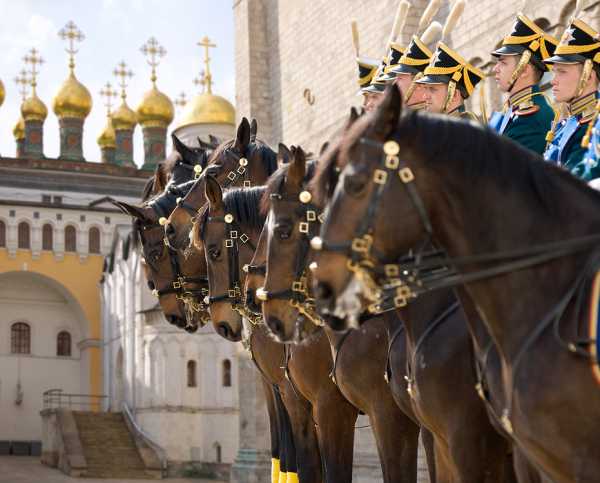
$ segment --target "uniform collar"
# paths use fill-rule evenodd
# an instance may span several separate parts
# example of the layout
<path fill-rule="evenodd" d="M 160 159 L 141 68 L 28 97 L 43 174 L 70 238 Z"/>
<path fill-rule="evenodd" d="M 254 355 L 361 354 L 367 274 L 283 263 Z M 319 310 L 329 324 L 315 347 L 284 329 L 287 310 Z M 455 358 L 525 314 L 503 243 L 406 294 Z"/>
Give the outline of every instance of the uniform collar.
<path fill-rule="evenodd" d="M 584 118 L 591 117 L 595 113 L 596 103 L 596 92 L 594 92 L 579 98 L 573 101 L 568 104 L 568 111 L 570 116 L 578 116 Z"/>
<path fill-rule="evenodd" d="M 531 102 L 531 98 L 535 95 L 540 92 L 539 85 L 535 84 L 518 91 L 518 92 L 511 94 L 507 101 L 508 108 L 514 107 L 521 108 L 522 103 L 527 105 L 524 107 L 532 107 L 529 105 Z"/>

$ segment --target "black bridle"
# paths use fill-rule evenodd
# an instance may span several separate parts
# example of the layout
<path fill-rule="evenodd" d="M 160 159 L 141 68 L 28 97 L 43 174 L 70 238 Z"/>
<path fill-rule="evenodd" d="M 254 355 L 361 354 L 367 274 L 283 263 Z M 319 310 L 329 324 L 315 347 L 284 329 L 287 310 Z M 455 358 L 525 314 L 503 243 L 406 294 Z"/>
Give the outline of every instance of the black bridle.
<path fill-rule="evenodd" d="M 315 311 L 315 299 L 310 295 L 307 279 L 308 257 L 310 250 L 310 240 L 318 231 L 319 225 L 322 221 L 322 214 L 318 214 L 317 208 L 311 203 L 312 195 L 307 191 L 303 191 L 296 197 L 286 197 L 278 193 L 271 193 L 270 198 L 272 203 L 291 203 L 295 205 L 300 201 L 298 222 L 296 224 L 299 235 L 294 267 L 294 279 L 290 287 L 276 291 L 266 291 L 263 286 L 256 291 L 257 299 L 263 302 L 270 300 L 285 300 L 317 326 L 324 326 L 323 321 Z"/>
<path fill-rule="evenodd" d="M 224 223 L 226 230 L 226 236 L 224 240 L 225 246 L 227 252 L 228 272 L 228 287 L 227 291 L 216 295 L 211 294 L 205 298 L 205 303 L 208 305 L 221 302 L 228 302 L 234 310 L 244 317 L 248 318 L 253 324 L 257 323 L 256 316 L 247 310 L 245 306 L 245 301 L 241 291 L 242 283 L 241 271 L 244 271 L 240 266 L 239 258 L 240 246 L 247 246 L 253 253 L 256 249 L 248 235 L 244 233 L 232 214 L 227 213 L 223 216 L 213 216 L 207 215 L 206 223 Z M 210 256 L 209 250 L 205 246 L 206 254 Z"/>
<path fill-rule="evenodd" d="M 183 275 L 176 251 L 163 238 L 163 247 L 160 254 L 156 258 L 161 259 L 166 249 L 171 269 L 171 279 L 168 286 L 164 288 L 152 288 L 152 294 L 159 298 L 172 294 L 181 302 L 188 303 L 194 299 L 202 301 L 204 297 L 208 292 L 208 279 L 204 277 L 193 277 Z M 157 222 L 140 223 L 139 230 L 142 246 L 146 243 L 144 233 L 151 229 L 162 229 L 164 222 L 175 207 L 176 200 L 187 193 L 194 183 L 193 180 L 179 185 L 171 185 L 167 187 L 162 195 L 151 201 L 146 205 L 152 208 L 159 218 Z M 191 309 L 197 312 L 206 312 L 208 308 L 201 303 L 192 304 Z M 154 260 L 146 260 L 155 272 L 159 272 L 154 264 Z M 198 284 L 201 288 L 188 288 L 187 284 Z M 203 323 L 207 322 L 208 318 L 202 318 Z"/>

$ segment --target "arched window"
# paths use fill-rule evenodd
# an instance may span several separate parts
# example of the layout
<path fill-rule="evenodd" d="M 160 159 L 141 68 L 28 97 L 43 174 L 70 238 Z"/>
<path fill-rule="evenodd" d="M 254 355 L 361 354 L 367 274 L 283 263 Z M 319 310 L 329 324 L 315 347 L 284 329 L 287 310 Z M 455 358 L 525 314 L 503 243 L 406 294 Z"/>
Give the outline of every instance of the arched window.
<path fill-rule="evenodd" d="M 0 247 L 5 247 L 6 245 L 6 226 L 4 222 L 0 220 Z"/>
<path fill-rule="evenodd" d="M 53 250 L 53 229 L 52 225 L 48 224 L 44 224 L 42 230 L 42 250 Z"/>
<path fill-rule="evenodd" d="M 190 359 L 187 363 L 187 387 L 197 387 L 196 370 L 196 361 Z"/>
<path fill-rule="evenodd" d="M 18 226 L 18 248 L 23 249 L 30 249 L 30 225 L 26 222 L 21 222 Z"/>
<path fill-rule="evenodd" d="M 11 327 L 11 353 L 16 354 L 30 354 L 31 348 L 31 334 L 30 327 L 28 324 L 21 322 L 16 322 Z"/>
<path fill-rule="evenodd" d="M 222 461 L 222 447 L 219 442 L 215 442 L 213 445 L 213 446 L 215 449 L 215 459 L 216 463 L 221 463 Z"/>
<path fill-rule="evenodd" d="M 89 230 L 89 247 L 88 252 L 92 254 L 100 254 L 100 233 L 99 229 L 95 227 L 91 227 Z"/>
<path fill-rule="evenodd" d="M 69 332 L 65 331 L 61 331 L 57 337 L 57 356 L 71 356 L 71 336 Z"/>
<path fill-rule="evenodd" d="M 65 229 L 65 252 L 76 252 L 77 250 L 76 231 L 74 226 L 68 225 Z"/>
<path fill-rule="evenodd" d="M 222 364 L 222 383 L 223 387 L 231 387 L 232 383 L 231 372 L 231 362 L 229 359 L 225 359 Z"/>

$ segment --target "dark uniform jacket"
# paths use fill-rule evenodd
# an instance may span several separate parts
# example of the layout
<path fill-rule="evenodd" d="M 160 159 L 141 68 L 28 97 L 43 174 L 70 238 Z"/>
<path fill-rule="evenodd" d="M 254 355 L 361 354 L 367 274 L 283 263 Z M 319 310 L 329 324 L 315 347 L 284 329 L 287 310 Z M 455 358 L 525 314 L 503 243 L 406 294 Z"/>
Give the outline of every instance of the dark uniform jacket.
<path fill-rule="evenodd" d="M 510 138 L 531 150 L 540 154 L 544 153 L 546 146 L 546 135 L 551 129 L 555 114 L 554 110 L 540 90 L 538 85 L 534 85 L 511 95 L 504 112 L 495 112 L 489 123 L 490 127 L 500 134 Z"/>

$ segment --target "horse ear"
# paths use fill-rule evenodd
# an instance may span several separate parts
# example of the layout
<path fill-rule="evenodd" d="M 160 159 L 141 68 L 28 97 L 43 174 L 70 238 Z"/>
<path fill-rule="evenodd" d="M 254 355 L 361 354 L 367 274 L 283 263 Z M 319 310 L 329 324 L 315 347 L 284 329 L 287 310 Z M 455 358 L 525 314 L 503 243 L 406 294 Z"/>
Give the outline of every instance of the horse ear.
<path fill-rule="evenodd" d="M 108 201 L 118 208 L 124 213 L 141 220 L 146 220 L 147 218 L 145 214 L 141 208 L 134 205 L 128 204 L 129 203 L 119 201 L 111 198 L 106 201 Z"/>
<path fill-rule="evenodd" d="M 250 124 L 250 134 L 251 132 L 250 138 L 250 142 L 252 143 L 256 141 L 257 131 L 257 122 L 255 118 L 253 118 Z"/>
<path fill-rule="evenodd" d="M 384 138 L 386 138 L 396 129 L 402 110 L 402 96 L 396 86 L 392 84 L 386 88 L 383 99 L 376 108 L 374 112 L 372 125 L 374 132 Z"/>
<path fill-rule="evenodd" d="M 211 208 L 215 208 L 222 205 L 223 198 L 223 194 L 222 189 L 218 181 L 214 177 L 210 175 L 206 175 L 205 180 L 205 196 L 210 205 Z"/>
<path fill-rule="evenodd" d="M 174 148 L 181 157 L 182 161 L 186 163 L 186 164 L 190 164 L 194 159 L 194 155 L 191 149 L 181 141 L 179 139 L 175 134 L 172 134 L 172 140 Z"/>
<path fill-rule="evenodd" d="M 217 148 L 221 143 L 221 140 L 217 137 L 211 134 L 209 134 L 209 137 L 210 145 L 212 148 L 213 149 Z"/>
<path fill-rule="evenodd" d="M 234 148 L 240 153 L 245 153 L 246 149 L 250 142 L 250 124 L 245 116 L 240 123 L 238 127 Z"/>
<path fill-rule="evenodd" d="M 156 167 L 154 175 L 154 189 L 157 193 L 164 191 L 165 188 L 168 182 L 168 176 L 165 171 L 165 167 L 163 163 L 159 163 Z"/>
<path fill-rule="evenodd" d="M 292 155 L 290 151 L 285 144 L 281 143 L 279 143 L 278 147 L 277 160 L 278 166 L 281 166 L 285 164 L 289 163 Z"/>
<path fill-rule="evenodd" d="M 348 127 L 352 125 L 360 116 L 356 108 L 355 107 L 351 107 L 350 114 L 348 122 Z"/>
<path fill-rule="evenodd" d="M 204 142 L 198 135 L 197 139 L 199 147 L 204 150 L 213 149 L 213 148 L 212 144 Z"/>
<path fill-rule="evenodd" d="M 329 141 L 325 141 L 322 145 L 320 150 L 319 153 L 319 157 L 322 157 L 323 155 L 329 147 Z"/>
<path fill-rule="evenodd" d="M 297 147 L 292 149 L 292 158 L 286 179 L 286 186 L 292 186 L 296 188 L 301 187 L 305 175 L 306 169 L 306 157 L 304 152 L 301 147 Z"/>

